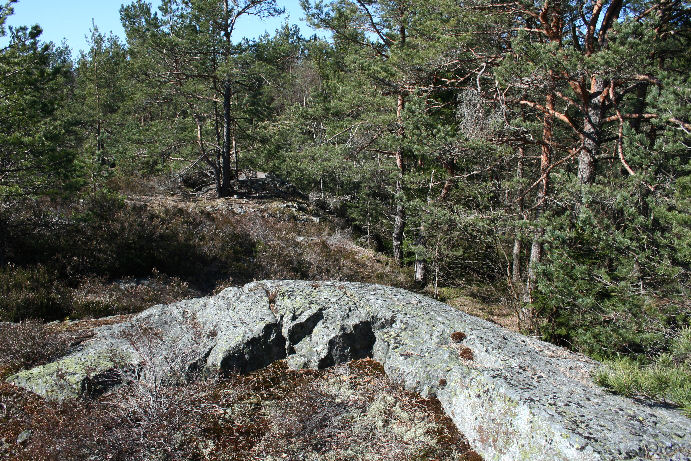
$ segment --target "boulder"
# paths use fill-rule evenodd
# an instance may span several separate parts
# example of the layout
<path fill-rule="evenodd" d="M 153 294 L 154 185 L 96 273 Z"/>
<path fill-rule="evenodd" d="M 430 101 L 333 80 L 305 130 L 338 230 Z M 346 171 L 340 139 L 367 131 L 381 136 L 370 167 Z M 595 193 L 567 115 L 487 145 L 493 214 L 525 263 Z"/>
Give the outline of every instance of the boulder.
<path fill-rule="evenodd" d="M 425 396 L 435 395 L 454 422 L 478 453 L 488 460 L 578 460 L 691 459 L 691 421 L 679 411 L 614 395 L 593 383 L 592 376 L 600 364 L 585 357 L 457 311 L 451 307 L 421 295 L 394 288 L 357 283 L 288 281 L 265 281 L 225 290 L 216 296 L 152 307 L 124 323 L 100 327 L 94 337 L 68 356 L 49 364 L 15 374 L 9 381 L 53 400 L 101 393 L 127 379 L 150 378 L 173 381 L 204 369 L 246 373 L 286 357 L 289 366 L 323 368 L 358 358 L 371 357 L 382 364 L 388 376 Z"/>

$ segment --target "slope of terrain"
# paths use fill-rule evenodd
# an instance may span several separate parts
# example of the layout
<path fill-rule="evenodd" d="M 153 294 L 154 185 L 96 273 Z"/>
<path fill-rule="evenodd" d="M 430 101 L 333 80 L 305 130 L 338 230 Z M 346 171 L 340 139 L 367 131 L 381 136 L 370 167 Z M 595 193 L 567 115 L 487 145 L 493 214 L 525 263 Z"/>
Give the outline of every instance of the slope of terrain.
<path fill-rule="evenodd" d="M 688 459 L 691 454 L 691 420 L 678 411 L 613 395 L 594 384 L 593 377 L 600 364 L 579 354 L 502 328 L 424 296 L 396 288 L 352 282 L 262 281 L 226 289 L 214 296 L 155 306 L 125 321 L 99 327 L 92 338 L 53 362 L 11 375 L 7 381 L 52 400 L 64 401 L 76 398 L 96 398 L 124 385 L 135 396 L 138 389 L 168 387 L 189 381 L 194 375 L 252 373 L 285 358 L 293 370 L 321 370 L 369 357 L 382 364 L 386 375 L 409 391 L 437 397 L 441 406 L 477 452 L 487 459 L 502 461 L 604 460 Z M 404 459 L 426 449 L 427 430 L 412 428 L 408 442 L 415 445 L 413 452 L 403 454 Z M 343 421 L 343 431 L 358 430 L 365 415 Z M 374 425 L 386 430 L 390 419 L 386 411 Z M 382 404 L 392 417 L 397 413 L 394 399 Z M 322 410 L 303 405 L 309 419 Z M 318 453 L 323 460 L 341 456 L 328 451 Z M 151 392 L 143 392 L 142 402 L 152 401 Z M 306 388 L 294 397 L 315 392 Z M 372 458 L 360 452 L 353 459 Z M 454 459 L 458 454 L 445 454 L 443 459 Z M 381 414 L 369 408 L 364 415 Z"/>
<path fill-rule="evenodd" d="M 264 278 L 289 278 L 319 280 L 352 280 L 406 286 L 409 276 L 388 259 L 355 239 L 323 210 L 291 192 L 261 179 L 249 182 L 235 198 L 217 199 L 207 194 L 170 194 L 153 189 L 120 197 L 103 195 L 75 204 L 36 202 L 5 210 L 2 216 L 13 266 L 0 273 L 5 282 L 0 312 L 8 321 L 36 317 L 83 319 L 51 322 L 0 323 L 0 374 L 3 378 L 19 370 L 44 363 L 75 349 L 92 336 L 94 327 L 125 320 L 149 306 L 212 293 L 226 287 Z M 324 371 L 290 371 L 280 363 L 245 376 L 199 377 L 170 385 L 155 378 L 109 392 L 96 398 L 53 403 L 4 382 L 0 386 L 0 459 L 85 459 L 141 459 L 479 459 L 435 401 L 407 392 L 389 381 L 375 362 L 362 361 Z M 29 228 L 33 239 L 24 238 Z"/>

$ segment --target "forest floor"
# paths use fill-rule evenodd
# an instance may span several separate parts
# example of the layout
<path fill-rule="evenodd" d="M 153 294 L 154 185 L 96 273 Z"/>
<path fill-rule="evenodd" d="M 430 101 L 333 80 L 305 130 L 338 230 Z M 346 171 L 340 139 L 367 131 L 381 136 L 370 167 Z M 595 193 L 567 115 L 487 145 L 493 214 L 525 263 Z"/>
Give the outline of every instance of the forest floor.
<path fill-rule="evenodd" d="M 178 298 L 217 292 L 226 287 L 255 280 L 274 279 L 340 280 L 382 284 L 417 291 L 439 299 L 464 312 L 498 324 L 514 331 L 519 331 L 517 313 L 496 294 L 475 286 L 464 288 L 418 288 L 412 282 L 411 269 L 398 267 L 391 257 L 377 251 L 365 239 L 355 236 L 345 220 L 301 196 L 288 184 L 264 176 L 236 183 L 236 196 L 219 199 L 212 190 L 194 194 L 183 190 L 173 194 L 150 191 L 128 194 L 126 202 L 135 208 L 142 206 L 160 215 L 168 215 L 173 210 L 205 219 L 213 229 L 212 234 L 229 230 L 255 243 L 255 251 L 244 275 L 237 274 L 221 281 L 212 275 L 207 282 L 201 284 L 206 290 L 192 289 L 187 293 L 179 293 Z M 130 282 L 129 286 L 146 284 L 152 287 L 161 282 L 153 278 Z M 169 280 L 170 292 L 176 292 L 175 280 Z"/>
<path fill-rule="evenodd" d="M 351 234 L 347 225 L 303 198 L 270 184 L 270 194 L 254 181 L 250 190 L 240 190 L 235 198 L 217 199 L 210 194 L 164 193 L 158 190 L 129 192 L 121 200 L 107 197 L 66 210 L 64 205 L 41 203 L 3 217 L 9 245 L 26 260 L 3 269 L 4 287 L 0 312 L 7 320 L 22 320 L 17 305 L 40 313 L 54 308 L 73 321 L 56 316 L 56 322 L 0 322 L 0 379 L 21 369 L 43 364 L 78 347 L 103 322 L 121 321 L 151 305 L 215 293 L 223 288 L 261 279 L 296 279 L 357 281 L 411 288 L 411 273 Z M 353 459 L 406 459 L 479 460 L 436 401 L 407 392 L 388 380 L 377 363 L 366 360 L 323 371 L 291 371 L 281 362 L 246 376 L 201 377 L 195 381 L 168 386 L 132 383 L 93 399 L 59 403 L 47 401 L 6 383 L 0 383 L 0 459 Z M 510 326 L 510 315 L 497 304 L 477 302 L 460 291 L 446 292 L 444 300 L 464 311 Z M 24 242 L 22 235 L 30 226 L 35 238 Z"/>
<path fill-rule="evenodd" d="M 251 238 L 259 240 L 278 251 L 274 254 L 277 274 L 265 278 L 280 278 L 280 271 L 294 275 L 299 267 L 308 268 L 308 280 L 342 280 L 384 284 L 419 291 L 430 296 L 435 297 L 464 312 L 498 324 L 513 331 L 519 331 L 518 318 L 515 311 L 494 293 L 490 294 L 478 287 L 458 288 L 434 288 L 429 286 L 421 290 L 412 283 L 412 272 L 408 269 L 397 267 L 392 258 L 374 250 L 364 238 L 357 238 L 344 220 L 315 205 L 297 194 L 289 185 L 264 177 L 240 182 L 238 196 L 218 199 L 211 190 L 201 194 L 149 195 L 129 195 L 128 201 L 142 204 L 157 210 L 177 208 L 196 214 L 213 214 L 233 217 L 237 223 L 243 222 L 243 228 Z M 305 260 L 301 262 L 293 261 L 290 268 L 280 266 L 287 262 L 286 255 L 304 255 Z"/>

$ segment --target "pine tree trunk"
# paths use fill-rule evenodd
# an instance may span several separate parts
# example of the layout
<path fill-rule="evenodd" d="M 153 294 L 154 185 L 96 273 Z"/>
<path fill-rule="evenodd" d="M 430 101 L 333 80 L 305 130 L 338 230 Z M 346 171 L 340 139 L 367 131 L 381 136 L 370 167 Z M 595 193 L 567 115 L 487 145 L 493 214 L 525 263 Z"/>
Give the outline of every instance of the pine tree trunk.
<path fill-rule="evenodd" d="M 105 164 L 105 161 L 102 150 L 103 150 L 102 141 L 102 127 L 100 117 L 97 122 L 97 126 L 96 141 L 97 139 L 96 148 L 97 154 L 100 164 L 103 165 Z"/>
<path fill-rule="evenodd" d="M 538 192 L 535 216 L 535 220 L 539 220 L 545 205 L 549 190 L 549 170 L 551 163 L 551 148 L 553 137 L 553 119 L 552 115 L 546 114 L 543 120 L 543 143 L 541 151 L 541 162 L 540 166 L 541 180 L 541 186 Z M 524 294 L 524 301 L 527 305 L 533 302 L 533 293 L 536 287 L 537 276 L 536 275 L 536 266 L 540 263 L 543 254 L 542 241 L 544 233 L 544 228 L 538 227 L 535 231 L 531 247 L 530 258 L 528 263 L 526 287 Z M 532 320 L 532 314 L 526 306 L 520 314 L 524 318 L 520 319 L 528 325 Z M 550 112 L 554 110 L 554 94 L 548 94 L 546 98 L 546 106 Z"/>
<path fill-rule="evenodd" d="M 396 211 L 392 236 L 393 254 L 394 259 L 397 264 L 401 265 L 403 261 L 403 237 L 406 217 L 404 203 L 402 184 L 403 175 L 399 169 L 399 176 L 396 185 Z"/>
<path fill-rule="evenodd" d="M 511 280 L 515 290 L 520 291 L 519 287 L 521 286 L 521 261 L 522 241 L 517 231 L 515 236 L 512 254 L 512 269 Z M 523 147 L 519 147 L 519 155 L 516 172 L 516 177 L 519 181 L 523 179 L 523 164 L 525 153 Z M 520 214 L 524 214 L 524 203 L 523 196 L 522 193 L 516 202 L 516 211 Z"/>
<path fill-rule="evenodd" d="M 395 199 L 396 207 L 392 237 L 393 256 L 395 261 L 398 265 L 402 265 L 403 261 L 403 238 L 406 221 L 405 204 L 405 199 L 403 187 L 404 172 L 405 168 L 403 154 L 403 143 L 405 135 L 405 130 L 403 122 L 403 112 L 405 108 L 405 97 L 404 90 L 400 89 L 398 95 L 397 101 L 396 118 L 397 122 L 398 148 L 396 152 L 396 161 L 398 172 L 398 176 L 396 186 L 396 195 Z M 406 30 L 404 26 L 400 26 L 399 31 L 399 46 L 404 48 L 406 40 Z"/>
<path fill-rule="evenodd" d="M 223 140 L 221 148 L 221 187 L 219 197 L 229 197 L 232 192 L 230 183 L 231 177 L 231 144 L 232 128 L 231 107 L 232 87 L 230 77 L 226 76 L 223 82 L 223 88 L 222 92 L 223 100 Z M 222 52 L 226 65 L 230 58 L 232 49 L 231 34 L 231 19 L 230 21 L 231 8 L 228 0 L 224 0 L 222 5 L 223 7 L 223 35 L 225 43 L 223 47 Z"/>
<path fill-rule="evenodd" d="M 236 179 L 239 179 L 239 154 L 237 144 L 237 140 L 236 136 L 237 128 L 235 125 L 232 137 L 232 147 L 233 157 L 235 165 L 234 171 L 234 175 Z"/>
<path fill-rule="evenodd" d="M 425 237 L 426 230 L 423 223 L 420 227 L 419 235 L 416 242 L 417 249 L 415 253 L 414 277 L 414 281 L 418 286 L 425 287 L 427 280 L 427 259 L 425 253 L 426 235 Z"/>
<path fill-rule="evenodd" d="M 595 177 L 595 173 L 596 161 L 600 153 L 602 138 L 602 131 L 603 97 L 604 83 L 602 79 L 595 77 L 591 78 L 591 87 L 587 97 L 587 108 L 583 123 L 583 146 L 579 153 L 578 160 L 578 179 L 581 186 L 581 206 L 587 199 L 585 191 L 587 186 L 593 184 Z"/>
<path fill-rule="evenodd" d="M 535 231 L 532 243 L 528 268 L 526 287 L 523 300 L 527 304 L 533 303 L 533 293 L 536 286 L 536 281 L 537 277 L 536 272 L 536 266 L 541 261 L 542 255 L 542 245 L 541 240 L 544 234 L 544 229 L 540 228 Z M 525 323 L 530 321 L 531 314 L 527 307 L 522 310 L 520 322 Z"/>
<path fill-rule="evenodd" d="M 231 188 L 230 184 L 231 176 L 231 150 L 232 140 L 231 142 L 232 132 L 231 127 L 232 123 L 231 114 L 231 85 L 229 80 L 225 80 L 223 88 L 223 143 L 221 156 L 222 158 L 221 175 L 222 179 L 221 192 L 221 197 L 228 197 L 231 193 Z"/>
<path fill-rule="evenodd" d="M 423 259 L 416 259 L 415 264 L 415 283 L 420 286 L 423 287 L 427 284 L 427 262 Z"/>
<path fill-rule="evenodd" d="M 396 161 L 398 172 L 398 176 L 396 186 L 396 211 L 392 236 L 393 256 L 396 263 L 401 265 L 403 261 L 403 237 L 405 226 L 406 217 L 404 204 L 405 200 L 403 185 L 404 172 L 405 166 L 403 156 L 403 139 L 405 135 L 402 116 L 405 105 L 405 97 L 403 93 L 399 93 L 397 103 L 397 117 L 399 145 L 396 155 Z"/>
<path fill-rule="evenodd" d="M 197 127 L 197 142 L 202 157 L 205 161 L 212 169 L 214 177 L 216 192 L 218 197 L 222 199 L 222 188 L 220 164 L 219 164 L 218 160 L 215 161 L 208 157 L 203 137 L 202 120 L 197 116 L 195 116 L 195 120 Z"/>
<path fill-rule="evenodd" d="M 521 283 L 521 275 L 520 262 L 521 258 L 522 244 L 521 239 L 516 236 L 514 242 L 512 253 L 512 282 L 515 287 L 519 287 Z"/>

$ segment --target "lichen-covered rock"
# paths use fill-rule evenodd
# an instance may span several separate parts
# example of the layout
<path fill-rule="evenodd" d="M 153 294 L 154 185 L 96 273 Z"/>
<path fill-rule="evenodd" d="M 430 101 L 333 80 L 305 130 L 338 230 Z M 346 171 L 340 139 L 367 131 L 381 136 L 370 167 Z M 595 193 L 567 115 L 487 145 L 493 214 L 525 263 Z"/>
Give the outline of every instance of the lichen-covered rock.
<path fill-rule="evenodd" d="M 484 459 L 519 460 L 560 460 L 691 459 L 691 421 L 679 412 L 613 395 L 593 384 L 591 377 L 598 364 L 592 360 L 457 311 L 443 303 L 399 289 L 366 284 L 329 282 L 272 281 L 251 283 L 242 288 L 230 288 L 216 296 L 151 308 L 125 323 L 100 328 L 95 336 L 77 351 L 59 361 L 14 375 L 8 380 L 44 396 L 57 399 L 101 391 L 117 383 L 125 374 L 136 378 L 138 370 L 152 370 L 163 379 L 182 378 L 189 372 L 205 368 L 248 372 L 287 356 L 289 366 L 322 368 L 370 355 L 384 365 L 387 374 L 411 390 L 438 397 L 446 411 Z"/>

